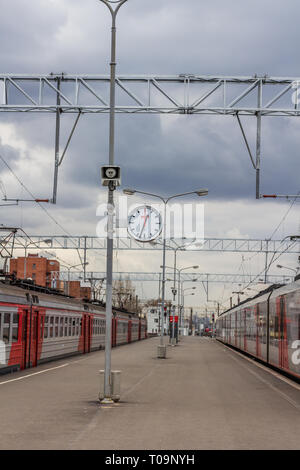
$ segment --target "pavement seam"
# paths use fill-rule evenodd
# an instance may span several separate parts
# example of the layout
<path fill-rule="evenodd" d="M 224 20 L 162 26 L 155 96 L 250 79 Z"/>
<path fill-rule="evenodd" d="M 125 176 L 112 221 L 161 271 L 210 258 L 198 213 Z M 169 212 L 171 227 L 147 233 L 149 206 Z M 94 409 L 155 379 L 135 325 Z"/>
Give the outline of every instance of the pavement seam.
<path fill-rule="evenodd" d="M 13 382 L 22 380 L 37 375 L 48 372 L 65 367 L 69 365 L 69 363 L 65 363 L 65 364 L 48 369 L 47 369 L 37 372 L 30 374 L 25 375 L 21 377 L 16 378 L 1 382 L 0 381 L 0 386 L 5 384 Z"/>

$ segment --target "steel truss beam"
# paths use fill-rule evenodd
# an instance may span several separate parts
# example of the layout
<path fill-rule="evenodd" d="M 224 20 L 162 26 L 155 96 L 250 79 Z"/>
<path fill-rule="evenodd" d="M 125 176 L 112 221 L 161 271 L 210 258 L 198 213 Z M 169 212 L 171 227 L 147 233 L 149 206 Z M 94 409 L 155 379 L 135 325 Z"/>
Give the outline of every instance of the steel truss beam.
<path fill-rule="evenodd" d="M 257 279 L 257 275 L 235 274 L 220 274 L 191 272 L 187 273 L 181 272 L 181 281 L 191 281 L 197 278 L 197 282 L 208 283 L 228 283 L 233 284 L 237 283 L 242 284 L 247 284 Z M 129 272 L 116 272 L 112 275 L 114 280 L 129 280 L 133 282 L 159 282 L 161 273 Z M 67 281 L 69 276 L 69 280 L 84 280 L 84 272 L 79 271 L 75 272 L 60 271 L 57 276 L 60 280 Z M 290 282 L 293 278 L 293 276 L 275 275 L 268 275 L 266 282 L 271 284 L 278 283 L 283 283 Z M 86 280 L 101 280 L 106 278 L 106 272 L 86 272 L 85 277 Z M 169 276 L 173 276 L 172 271 L 166 275 Z"/>
<path fill-rule="evenodd" d="M 298 254 L 300 250 L 300 239 L 294 240 L 282 240 L 237 239 L 215 238 L 206 238 L 202 244 L 196 244 L 192 247 L 192 239 L 172 239 L 168 240 L 167 250 L 171 251 L 185 244 L 188 245 L 186 249 L 182 248 L 181 251 L 185 251 L 189 252 L 194 251 L 224 252 L 275 253 L 283 253 Z M 51 236 L 47 235 L 39 236 L 33 236 L 15 235 L 14 250 L 24 249 L 29 239 L 31 242 L 31 249 L 41 249 L 45 250 L 45 239 L 49 240 L 46 248 L 57 250 L 63 249 L 74 250 L 106 250 L 106 238 L 99 238 L 95 236 Z M 116 238 L 114 241 L 114 250 L 142 250 L 147 251 L 162 250 L 162 244 L 140 243 L 131 238 Z M 0 245 L 2 239 L 0 233 Z"/>
<path fill-rule="evenodd" d="M 262 116 L 299 116 L 298 95 L 300 79 L 262 76 L 243 77 L 231 76 L 207 76 L 182 74 L 175 76 L 142 75 L 138 76 L 117 76 L 116 81 L 117 90 L 115 112 L 131 114 L 199 114 L 236 116 L 244 140 L 256 175 L 256 198 L 260 199 L 261 135 Z M 54 113 L 56 118 L 54 175 L 52 203 L 56 203 L 59 169 L 76 127 L 80 116 L 86 113 L 106 113 L 110 112 L 109 99 L 110 77 L 99 75 L 82 75 L 52 74 L 44 75 L 0 74 L 0 112 L 39 112 Z M 62 155 L 59 154 L 60 146 L 60 121 L 62 113 L 76 113 L 77 115 Z M 240 116 L 255 116 L 257 124 L 255 157 L 253 156 Z"/>
<path fill-rule="evenodd" d="M 140 75 L 132 76 L 118 76 L 116 80 L 117 91 L 116 102 L 116 112 L 123 113 L 161 113 L 229 115 L 250 115 L 255 116 L 259 113 L 263 116 L 299 116 L 300 112 L 297 102 L 293 98 L 298 91 L 298 85 L 300 78 L 284 77 L 252 76 L 207 76 L 183 74 L 176 76 Z M 86 75 L 50 74 L 46 75 L 6 74 L 0 74 L 0 112 L 30 112 L 71 113 L 109 113 L 109 91 L 110 77 L 103 75 Z"/>

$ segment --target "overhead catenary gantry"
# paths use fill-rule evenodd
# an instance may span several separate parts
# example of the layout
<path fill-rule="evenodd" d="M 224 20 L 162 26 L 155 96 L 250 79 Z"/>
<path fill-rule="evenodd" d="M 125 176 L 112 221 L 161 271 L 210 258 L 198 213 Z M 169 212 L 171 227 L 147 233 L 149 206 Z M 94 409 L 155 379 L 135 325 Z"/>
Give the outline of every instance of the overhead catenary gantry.
<path fill-rule="evenodd" d="M 279 254 L 283 253 L 298 254 L 300 250 L 300 239 L 298 238 L 291 240 L 286 239 L 282 240 L 238 239 L 220 238 L 205 238 L 202 242 L 198 241 L 193 245 L 193 239 L 176 239 L 170 238 L 166 249 L 171 251 L 181 246 L 180 251 L 191 252 L 200 251 L 242 253 L 267 253 Z M 47 248 L 58 250 L 62 249 L 73 250 L 106 250 L 106 238 L 100 238 L 96 236 L 74 236 L 60 235 L 56 236 L 50 235 L 28 235 L 28 236 L 16 234 L 14 245 L 15 250 L 23 249 L 29 239 L 32 241 L 33 249 L 45 249 L 43 241 L 47 238 Z M 127 250 L 161 251 L 163 246 L 159 243 L 155 244 L 139 242 L 132 238 L 114 238 L 114 249 L 122 251 Z M 0 235 L 0 244 L 1 242 L 1 233 Z"/>
<path fill-rule="evenodd" d="M 176 114 L 226 116 L 235 116 L 241 130 L 251 162 L 256 174 L 256 198 L 260 198 L 261 136 L 262 117 L 281 116 L 296 117 L 300 116 L 299 102 L 300 78 L 293 77 L 245 76 L 207 76 L 188 74 L 181 74 L 174 76 L 146 75 L 126 76 L 121 74 L 115 78 L 117 87 L 115 112 L 131 114 Z M 52 202 L 56 202 L 57 192 L 58 170 L 62 162 L 81 115 L 105 113 L 110 112 L 109 97 L 110 77 L 105 75 L 67 74 L 50 74 L 41 75 L 11 74 L 0 74 L 0 112 L 36 112 L 53 113 L 56 117 L 55 150 L 55 166 Z M 72 113 L 77 115 L 62 153 L 60 155 L 60 132 L 61 116 L 65 113 Z M 252 151 L 240 116 L 252 116 L 256 118 L 257 126 L 255 151 Z"/>
<path fill-rule="evenodd" d="M 248 284 L 255 280 L 257 282 L 263 282 L 256 275 L 221 273 L 213 273 L 183 272 L 181 276 L 182 281 L 192 281 L 196 279 L 206 286 L 210 283 Z M 157 272 L 113 272 L 113 281 L 119 281 L 146 282 L 159 282 L 161 278 L 161 273 Z M 55 278 L 63 281 L 72 280 L 84 280 L 84 275 L 86 281 L 93 280 L 105 280 L 106 276 L 105 272 L 85 272 L 77 270 L 70 273 L 66 271 L 52 272 L 52 274 Z M 289 275 L 268 275 L 266 282 L 268 284 L 284 284 L 291 281 L 293 277 Z M 174 274 L 171 272 L 167 274 L 168 278 Z M 170 282 L 174 282 L 173 281 L 170 277 Z"/>

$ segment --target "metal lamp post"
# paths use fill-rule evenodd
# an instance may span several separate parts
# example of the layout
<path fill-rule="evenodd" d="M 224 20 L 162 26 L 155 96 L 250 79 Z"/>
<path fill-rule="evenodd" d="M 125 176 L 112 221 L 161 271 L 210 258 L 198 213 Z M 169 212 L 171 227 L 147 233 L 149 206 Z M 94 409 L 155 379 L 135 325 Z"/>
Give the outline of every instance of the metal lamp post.
<path fill-rule="evenodd" d="M 185 310 L 184 300 L 186 296 L 194 296 L 195 294 L 196 293 L 192 293 L 184 294 L 183 292 L 182 297 L 182 302 L 183 316 L 184 319 L 184 308 Z"/>
<path fill-rule="evenodd" d="M 176 198 L 181 197 L 188 195 L 196 194 L 199 196 L 204 196 L 208 194 L 208 189 L 201 189 L 184 193 L 178 194 L 165 198 L 159 195 L 141 191 L 133 189 L 124 189 L 124 193 L 128 195 L 132 195 L 136 193 L 141 194 L 160 199 L 164 205 L 163 233 L 163 256 L 162 271 L 163 269 L 162 278 L 162 294 L 161 317 L 161 327 L 160 344 L 158 348 L 158 358 L 165 358 L 165 350 L 163 351 L 164 346 L 164 342 L 163 338 L 164 334 L 164 316 L 165 294 L 165 286 L 166 280 L 165 275 L 166 263 L 165 265 L 166 251 L 166 217 L 167 205 L 171 200 Z"/>
<path fill-rule="evenodd" d="M 178 274 L 178 312 L 179 320 L 178 329 L 182 326 L 181 323 L 181 314 L 180 301 L 180 297 L 182 289 L 182 284 L 187 281 L 180 281 L 180 275 L 182 271 L 189 269 L 197 269 L 200 267 L 197 265 L 185 267 L 180 269 L 176 267 L 176 257 L 175 255 L 174 270 L 174 290 L 176 290 L 175 285 L 176 287 L 176 271 Z M 194 279 L 192 280 L 188 282 L 196 282 L 197 280 L 198 279 Z M 172 336 L 174 337 L 174 323 L 173 326 L 172 330 L 173 334 Z M 174 269 L 172 267 L 168 266 L 166 266 L 166 268 L 170 269 Z M 160 266 L 161 269 L 164 266 Z M 175 301 L 175 295 L 174 297 L 174 303 Z"/>
<path fill-rule="evenodd" d="M 177 251 L 179 250 L 183 250 L 187 246 L 189 246 L 192 242 L 188 243 L 186 243 L 175 248 L 169 245 L 165 245 L 167 246 L 174 251 L 174 276 L 173 283 L 174 281 L 174 286 L 172 289 L 174 306 L 173 304 L 173 317 L 174 317 L 175 316 L 176 304 L 176 296 L 178 292 L 178 318 L 180 315 L 179 307 L 180 301 L 179 302 L 180 282 L 180 271 L 177 267 Z M 174 318 L 173 318 L 172 333 L 172 338 L 176 337 L 175 336 L 175 325 Z M 177 271 L 179 274 L 178 289 L 176 289 L 176 275 Z M 161 245 L 160 243 L 156 241 L 152 241 L 151 244 L 156 245 Z M 180 322 L 178 325 L 178 333 L 179 335 L 179 330 Z M 178 338 L 177 336 L 177 340 L 178 342 Z M 194 265 L 193 268 L 195 268 Z M 160 287 L 159 290 L 160 292 Z"/>
<path fill-rule="evenodd" d="M 178 295 L 178 305 L 179 315 L 180 319 L 179 320 L 180 328 L 182 328 L 182 320 L 181 309 L 181 305 L 180 296 L 183 289 L 183 283 L 187 281 L 182 281 L 180 280 L 181 272 L 187 269 L 189 269 L 192 267 L 185 267 L 178 270 L 179 274 L 178 286 L 179 290 Z M 197 269 L 199 268 L 198 264 L 197 266 L 192 266 L 193 269 Z M 197 280 L 198 279 L 193 279 L 192 282 L 196 282 Z"/>
<path fill-rule="evenodd" d="M 111 381 L 111 348 L 112 316 L 112 283 L 113 261 L 113 210 L 114 202 L 113 193 L 115 186 L 111 184 L 108 188 L 108 220 L 107 243 L 106 278 L 106 327 L 105 350 L 104 394 L 104 398 L 100 401 L 104 404 L 113 402 L 112 398 Z M 115 124 L 115 102 L 116 68 L 116 17 L 120 7 L 128 0 L 99 0 L 107 6 L 111 14 L 112 21 L 111 36 L 111 51 L 110 74 L 110 108 L 109 131 L 109 165 L 114 165 Z M 115 7 L 111 6 L 115 3 Z"/>

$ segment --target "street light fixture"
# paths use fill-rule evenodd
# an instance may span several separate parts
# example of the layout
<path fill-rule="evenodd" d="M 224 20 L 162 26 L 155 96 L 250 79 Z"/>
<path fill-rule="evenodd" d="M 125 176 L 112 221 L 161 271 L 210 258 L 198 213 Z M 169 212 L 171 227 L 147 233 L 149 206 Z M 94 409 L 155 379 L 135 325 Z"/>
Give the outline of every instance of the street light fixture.
<path fill-rule="evenodd" d="M 167 204 L 173 199 L 184 196 L 189 195 L 195 194 L 199 196 L 204 196 L 208 194 L 208 189 L 200 189 L 193 191 L 173 195 L 167 198 L 165 198 L 159 195 L 138 190 L 130 188 L 123 189 L 123 193 L 128 195 L 132 195 L 136 193 L 160 199 L 164 205 L 164 215 L 163 222 L 164 220 L 163 233 L 163 259 L 162 268 L 163 272 L 162 281 L 162 294 L 161 317 L 161 327 L 160 344 L 158 347 L 158 358 L 166 358 L 166 351 L 163 338 L 164 332 L 164 315 L 165 293 L 165 284 L 166 280 L 165 276 L 166 262 L 165 264 L 166 252 L 166 216 Z"/>
<path fill-rule="evenodd" d="M 278 265 L 275 267 L 279 268 L 283 268 L 294 271 L 297 276 L 297 274 L 299 269 L 297 269 L 281 265 Z"/>

